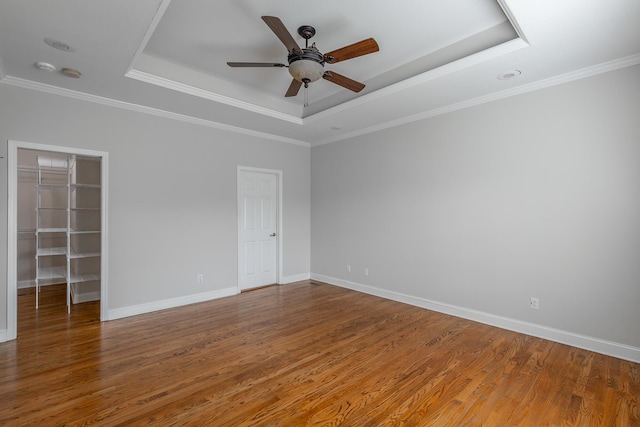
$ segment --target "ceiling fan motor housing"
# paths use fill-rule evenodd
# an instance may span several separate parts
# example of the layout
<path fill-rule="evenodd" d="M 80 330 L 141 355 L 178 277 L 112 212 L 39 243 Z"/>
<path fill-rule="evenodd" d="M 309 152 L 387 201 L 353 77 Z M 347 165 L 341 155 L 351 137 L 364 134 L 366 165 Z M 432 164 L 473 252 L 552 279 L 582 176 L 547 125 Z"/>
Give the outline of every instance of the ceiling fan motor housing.
<path fill-rule="evenodd" d="M 303 48 L 301 54 L 294 51 L 288 55 L 289 71 L 293 78 L 303 83 L 307 84 L 319 80 L 324 74 L 324 57 L 315 46 Z"/>

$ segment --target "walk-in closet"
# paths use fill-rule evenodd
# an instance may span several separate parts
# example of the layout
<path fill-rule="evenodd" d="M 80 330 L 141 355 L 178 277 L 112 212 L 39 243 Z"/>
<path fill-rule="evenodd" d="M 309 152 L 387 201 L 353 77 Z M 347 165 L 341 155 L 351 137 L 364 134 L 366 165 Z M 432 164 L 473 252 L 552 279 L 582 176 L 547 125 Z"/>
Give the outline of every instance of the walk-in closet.
<path fill-rule="evenodd" d="M 58 298 L 60 309 L 70 313 L 74 305 L 100 299 L 101 262 L 101 158 L 69 154 L 19 149 L 18 154 L 17 233 L 17 274 L 19 295 L 33 295 L 33 305 L 37 310 L 41 304 L 52 304 L 45 299 L 52 293 L 42 292 L 49 287 L 65 288 L 66 299 Z"/>

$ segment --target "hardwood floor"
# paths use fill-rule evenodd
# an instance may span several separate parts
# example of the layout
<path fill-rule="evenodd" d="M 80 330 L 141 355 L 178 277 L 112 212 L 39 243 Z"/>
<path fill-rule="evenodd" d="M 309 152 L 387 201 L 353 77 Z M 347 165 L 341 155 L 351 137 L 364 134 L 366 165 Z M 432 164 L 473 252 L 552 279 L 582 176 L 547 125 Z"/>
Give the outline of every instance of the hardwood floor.
<path fill-rule="evenodd" d="M 0 344 L 0 425 L 103 425 L 292 426 L 317 425 L 336 426 L 640 426 L 640 365 L 630 362 L 335 287 L 310 282 L 265 288 L 223 299 L 104 323 L 99 323 L 98 302 L 75 305 L 69 318 L 65 312 L 64 289 L 44 289 L 37 313 L 33 306 L 33 294 L 19 297 L 19 337 L 14 341 Z"/>

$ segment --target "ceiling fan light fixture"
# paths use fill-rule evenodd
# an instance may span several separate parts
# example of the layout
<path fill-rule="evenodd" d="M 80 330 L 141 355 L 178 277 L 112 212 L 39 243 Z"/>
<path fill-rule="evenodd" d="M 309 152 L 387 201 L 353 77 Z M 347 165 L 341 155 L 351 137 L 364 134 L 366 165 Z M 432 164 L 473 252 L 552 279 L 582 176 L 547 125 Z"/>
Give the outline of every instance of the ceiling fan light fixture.
<path fill-rule="evenodd" d="M 324 75 L 324 68 L 322 64 L 312 60 L 305 59 L 301 59 L 293 62 L 289 65 L 289 72 L 295 80 L 305 83 L 310 83 L 319 80 Z"/>
<path fill-rule="evenodd" d="M 309 47 L 309 39 L 315 35 L 315 30 L 312 26 L 306 25 L 299 27 L 298 33 L 305 41 L 305 47 L 301 48 L 279 18 L 274 16 L 262 16 L 262 19 L 287 49 L 288 53 L 287 60 L 290 74 L 293 78 L 286 92 L 284 97 L 293 97 L 297 95 L 301 87 L 308 88 L 309 84 L 322 78 L 356 93 L 360 92 L 365 88 L 364 84 L 351 79 L 338 73 L 324 70 L 325 63 L 334 63 L 343 61 L 379 51 L 379 46 L 373 38 L 366 39 L 322 55 L 313 42 Z M 278 63 L 252 62 L 226 62 L 231 67 L 287 67 L 287 65 Z M 308 106 L 307 92 L 305 89 L 305 106 Z"/>

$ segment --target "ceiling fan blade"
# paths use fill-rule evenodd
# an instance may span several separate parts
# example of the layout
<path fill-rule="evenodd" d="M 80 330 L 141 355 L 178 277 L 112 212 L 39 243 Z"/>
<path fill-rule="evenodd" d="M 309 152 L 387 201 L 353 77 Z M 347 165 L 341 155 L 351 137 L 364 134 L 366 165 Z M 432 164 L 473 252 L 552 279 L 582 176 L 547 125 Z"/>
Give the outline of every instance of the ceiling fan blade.
<path fill-rule="evenodd" d="M 324 54 L 324 58 L 326 62 L 331 64 L 350 59 L 365 55 L 379 51 L 379 47 L 376 41 L 372 37 L 364 40 Z"/>
<path fill-rule="evenodd" d="M 285 95 L 285 97 L 292 97 L 297 95 L 303 83 L 295 79 L 292 79 L 292 81 Z"/>
<path fill-rule="evenodd" d="M 271 63 L 251 62 L 227 62 L 227 64 L 231 67 L 283 67 L 287 66 L 285 64 L 277 63 Z"/>
<path fill-rule="evenodd" d="M 324 79 L 357 93 L 364 89 L 365 85 L 361 83 L 339 74 L 332 71 L 327 71 L 323 76 Z"/>
<path fill-rule="evenodd" d="M 287 29 L 279 18 L 271 16 L 262 16 L 263 21 L 264 21 L 285 46 L 288 49 L 289 53 L 296 52 L 300 54 L 302 53 L 302 51 L 293 37 Z"/>

